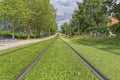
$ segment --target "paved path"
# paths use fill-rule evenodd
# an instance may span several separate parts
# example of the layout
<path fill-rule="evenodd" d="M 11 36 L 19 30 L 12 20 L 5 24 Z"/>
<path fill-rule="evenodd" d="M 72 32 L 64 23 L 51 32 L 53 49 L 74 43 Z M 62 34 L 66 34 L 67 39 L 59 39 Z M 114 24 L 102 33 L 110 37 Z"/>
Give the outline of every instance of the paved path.
<path fill-rule="evenodd" d="M 52 36 L 40 39 L 36 39 L 26 40 L 18 41 L 14 41 L 7 43 L 8 42 L 0 43 L 0 50 L 3 50 L 14 47 L 26 44 L 33 43 L 45 40 L 55 37 L 55 36 L 56 35 Z"/>

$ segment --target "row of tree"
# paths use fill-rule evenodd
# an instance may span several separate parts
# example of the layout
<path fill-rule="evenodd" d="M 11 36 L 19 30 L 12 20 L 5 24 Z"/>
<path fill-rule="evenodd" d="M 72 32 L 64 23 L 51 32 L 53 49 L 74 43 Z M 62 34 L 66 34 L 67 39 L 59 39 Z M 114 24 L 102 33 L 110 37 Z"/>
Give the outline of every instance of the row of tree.
<path fill-rule="evenodd" d="M 97 27 L 98 28 L 105 26 L 107 26 L 107 23 L 110 22 L 109 17 L 109 16 L 113 16 L 113 17 L 118 19 L 119 21 L 120 19 L 120 3 L 117 2 L 117 0 L 82 0 L 82 2 L 81 3 L 77 3 L 78 7 L 79 8 L 75 10 L 69 23 L 67 23 L 65 22 L 62 26 L 62 32 L 65 34 L 71 35 L 78 34 L 79 34 L 79 35 L 84 33 L 88 29 L 93 27 L 93 28 Z M 120 34 L 120 27 L 119 25 L 119 31 L 118 31 Z M 117 28 L 116 30 L 118 30 Z"/>
<path fill-rule="evenodd" d="M 10 23 L 10 29 L 12 33 L 12 37 L 14 38 L 16 32 L 19 33 L 19 32 L 26 33 L 28 39 L 30 38 L 30 34 L 33 34 L 35 38 L 36 37 L 40 37 L 42 35 L 47 35 L 54 34 L 54 33 L 57 29 L 57 25 L 55 20 L 56 16 L 55 11 L 56 13 L 56 11 L 50 3 L 50 0 L 0 0 L 0 20 L 1 22 L 5 22 Z"/>

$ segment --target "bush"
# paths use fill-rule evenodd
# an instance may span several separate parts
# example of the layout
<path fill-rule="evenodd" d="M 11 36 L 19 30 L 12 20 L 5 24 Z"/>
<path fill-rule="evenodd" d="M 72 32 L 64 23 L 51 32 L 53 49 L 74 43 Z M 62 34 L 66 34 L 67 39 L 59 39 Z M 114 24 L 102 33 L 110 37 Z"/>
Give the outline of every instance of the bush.
<path fill-rule="evenodd" d="M 0 38 L 11 38 L 13 36 L 11 34 L 3 33 L 1 33 L 0 36 Z"/>
<path fill-rule="evenodd" d="M 111 29 L 113 33 L 117 34 L 118 37 L 120 33 L 120 22 L 117 24 L 113 24 L 115 25 L 110 26 L 110 30 Z"/>

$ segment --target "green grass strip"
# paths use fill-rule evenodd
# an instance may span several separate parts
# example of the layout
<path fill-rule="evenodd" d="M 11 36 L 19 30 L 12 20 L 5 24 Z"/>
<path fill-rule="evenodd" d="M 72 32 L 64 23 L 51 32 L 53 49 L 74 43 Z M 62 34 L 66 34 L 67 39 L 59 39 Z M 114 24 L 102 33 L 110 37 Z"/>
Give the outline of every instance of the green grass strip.
<path fill-rule="evenodd" d="M 78 44 L 81 44 L 93 47 L 99 49 L 109 52 L 112 54 L 120 55 L 120 39 L 118 38 L 119 39 L 115 38 L 88 38 L 84 37 L 82 38 L 71 38 L 71 41 Z M 69 37 L 69 39 L 70 39 L 70 38 Z"/>
<path fill-rule="evenodd" d="M 40 42 L 32 44 L 21 46 L 16 48 L 8 49 L 5 51 L 3 51 L 2 55 L 0 57 L 0 80 L 14 80 L 12 79 L 16 77 L 15 76 L 19 74 L 27 65 L 31 63 L 31 62 L 44 48 L 54 40 L 56 39 L 54 37 L 53 39 L 47 40 Z"/>
<path fill-rule="evenodd" d="M 83 64 L 85 63 L 82 63 L 78 56 L 73 53 L 68 47 L 68 46 L 64 44 L 60 38 L 59 38 L 52 47 L 48 50 L 34 67 L 28 72 L 23 79 L 24 80 L 98 80 L 94 74 Z"/>
<path fill-rule="evenodd" d="M 73 41 L 66 39 L 67 42 L 75 49 L 87 60 L 95 67 L 107 76 L 112 80 L 120 80 L 120 74 L 119 76 L 120 70 L 120 56 L 115 54 L 112 54 L 109 52 L 102 50 L 92 47 L 78 43 L 76 43 L 76 42 L 72 40 Z M 88 42 L 86 41 L 86 43 L 90 43 Z"/>

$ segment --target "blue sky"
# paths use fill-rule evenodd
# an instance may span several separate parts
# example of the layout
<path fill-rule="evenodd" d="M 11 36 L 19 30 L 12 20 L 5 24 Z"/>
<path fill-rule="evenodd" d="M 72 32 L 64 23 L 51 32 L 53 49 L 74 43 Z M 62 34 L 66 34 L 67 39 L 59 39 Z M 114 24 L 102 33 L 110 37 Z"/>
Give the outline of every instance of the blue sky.
<path fill-rule="evenodd" d="M 59 26 L 65 22 L 68 22 L 72 15 L 74 10 L 78 7 L 77 6 L 76 2 L 80 2 L 83 0 L 51 0 L 51 2 L 49 3 L 53 4 L 54 8 L 57 9 L 57 16 L 56 20 L 58 24 L 59 28 L 61 27 Z M 117 0 L 119 1 L 120 1 L 120 0 Z"/>
<path fill-rule="evenodd" d="M 61 27 L 59 26 L 65 22 L 68 22 L 70 18 L 71 17 L 73 12 L 77 7 L 76 2 L 81 2 L 81 0 L 51 0 L 51 2 L 49 3 L 53 4 L 54 8 L 57 9 L 57 16 L 56 20 L 58 24 L 59 27 Z"/>

